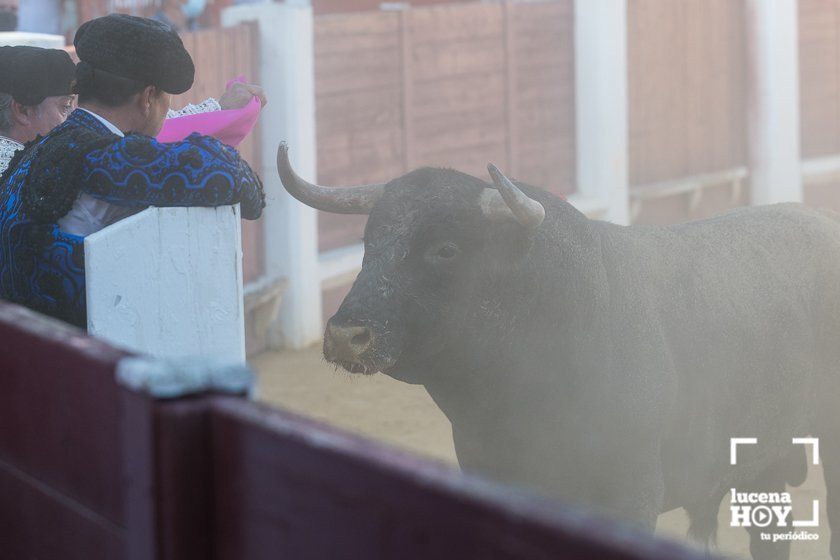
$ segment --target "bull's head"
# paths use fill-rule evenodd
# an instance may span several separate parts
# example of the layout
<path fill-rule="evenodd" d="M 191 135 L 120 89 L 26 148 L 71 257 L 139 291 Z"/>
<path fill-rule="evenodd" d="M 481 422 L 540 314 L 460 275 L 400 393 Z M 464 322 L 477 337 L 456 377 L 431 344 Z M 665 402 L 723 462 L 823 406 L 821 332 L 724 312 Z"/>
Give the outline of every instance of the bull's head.
<path fill-rule="evenodd" d="M 527 252 L 532 233 L 545 220 L 545 205 L 531 198 L 492 165 L 488 167 L 493 180 L 493 185 L 457 171 L 427 168 L 416 170 L 388 183 L 342 188 L 317 186 L 302 179 L 291 168 L 286 145 L 280 145 L 277 158 L 278 170 L 286 191 L 303 203 L 326 212 L 369 215 L 364 237 L 365 253 L 362 269 L 338 312 L 328 321 L 324 339 L 325 358 L 355 374 L 381 371 L 402 379 L 416 381 L 416 373 L 434 357 L 443 354 L 465 323 L 467 313 L 462 303 L 473 297 L 477 286 L 505 275 Z"/>

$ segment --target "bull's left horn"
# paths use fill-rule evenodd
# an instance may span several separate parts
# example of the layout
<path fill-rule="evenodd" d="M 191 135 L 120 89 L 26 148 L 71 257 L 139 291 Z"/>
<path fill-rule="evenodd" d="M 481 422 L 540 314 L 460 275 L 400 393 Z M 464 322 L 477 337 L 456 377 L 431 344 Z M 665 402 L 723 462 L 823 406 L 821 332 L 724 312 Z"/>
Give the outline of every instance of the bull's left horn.
<path fill-rule="evenodd" d="M 515 219 L 524 226 L 530 228 L 536 228 L 542 223 L 545 217 L 545 209 L 541 203 L 532 199 L 525 194 L 515 185 L 493 164 L 488 164 L 488 170 L 496 187 L 495 192 L 486 188 L 481 200 L 482 209 L 486 215 L 497 215 L 501 213 L 512 214 Z"/>
<path fill-rule="evenodd" d="M 384 192 L 384 184 L 375 184 L 351 187 L 325 187 L 310 183 L 298 176 L 292 168 L 288 154 L 288 146 L 284 143 L 280 143 L 277 154 L 277 168 L 282 183 L 287 192 L 301 202 L 311 207 L 328 212 L 344 214 L 368 214 Z"/>

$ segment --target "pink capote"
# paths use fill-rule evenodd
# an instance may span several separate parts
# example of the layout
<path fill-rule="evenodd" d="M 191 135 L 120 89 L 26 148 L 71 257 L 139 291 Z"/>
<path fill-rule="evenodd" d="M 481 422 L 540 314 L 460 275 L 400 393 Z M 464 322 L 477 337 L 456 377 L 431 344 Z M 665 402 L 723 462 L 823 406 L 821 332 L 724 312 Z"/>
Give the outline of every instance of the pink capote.
<path fill-rule="evenodd" d="M 255 125 L 261 109 L 260 102 L 257 97 L 253 97 L 249 104 L 240 109 L 223 110 L 179 117 L 165 120 L 163 127 L 156 139 L 161 142 L 174 142 L 182 140 L 191 134 L 196 132 L 205 135 L 211 136 L 232 147 L 237 147 L 251 131 Z M 245 83 L 244 77 L 241 76 L 227 83 L 227 89 L 236 82 Z"/>

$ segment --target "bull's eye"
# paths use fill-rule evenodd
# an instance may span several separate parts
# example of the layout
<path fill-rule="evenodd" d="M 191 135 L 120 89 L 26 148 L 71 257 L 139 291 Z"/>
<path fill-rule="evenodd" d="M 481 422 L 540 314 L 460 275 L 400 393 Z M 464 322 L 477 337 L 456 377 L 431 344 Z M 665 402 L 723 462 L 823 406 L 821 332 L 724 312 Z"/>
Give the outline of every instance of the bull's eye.
<path fill-rule="evenodd" d="M 452 262 L 454 260 L 460 255 L 460 249 L 456 244 L 451 242 L 443 242 L 429 247 L 426 258 L 434 264 L 440 264 Z"/>

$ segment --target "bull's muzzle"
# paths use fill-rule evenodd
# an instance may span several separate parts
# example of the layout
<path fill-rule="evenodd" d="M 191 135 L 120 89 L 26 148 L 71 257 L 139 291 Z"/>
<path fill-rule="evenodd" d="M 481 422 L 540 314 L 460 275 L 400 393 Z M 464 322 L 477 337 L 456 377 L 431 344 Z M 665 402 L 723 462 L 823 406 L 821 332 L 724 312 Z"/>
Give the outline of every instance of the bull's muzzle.
<path fill-rule="evenodd" d="M 367 373 L 369 369 L 366 365 L 365 357 L 372 347 L 373 343 L 373 332 L 367 327 L 361 326 L 339 325 L 329 321 L 326 328 L 324 340 L 324 355 L 327 360 L 340 365 L 353 373 L 362 372 Z"/>

